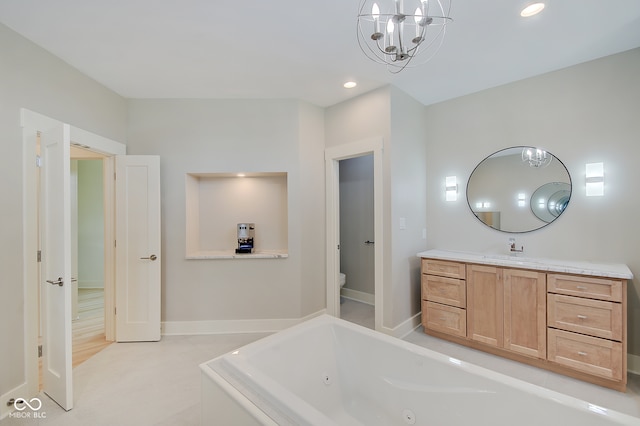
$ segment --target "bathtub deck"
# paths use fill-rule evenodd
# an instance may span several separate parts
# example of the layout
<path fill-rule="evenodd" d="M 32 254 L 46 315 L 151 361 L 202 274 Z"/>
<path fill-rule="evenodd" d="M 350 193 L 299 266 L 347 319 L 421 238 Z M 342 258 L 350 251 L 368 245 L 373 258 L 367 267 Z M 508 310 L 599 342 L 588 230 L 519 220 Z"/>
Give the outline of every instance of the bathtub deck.
<path fill-rule="evenodd" d="M 324 315 L 200 365 L 204 376 L 212 377 L 221 389 L 231 386 L 235 394 L 241 392 L 240 403 L 256 407 L 279 424 L 374 424 L 378 425 L 399 424 L 398 420 L 409 421 L 429 419 L 437 423 L 468 424 L 471 418 L 455 406 L 461 404 L 470 409 L 478 419 L 507 425 L 519 416 L 522 424 L 533 425 L 559 420 L 571 425 L 638 424 L 637 417 L 627 417 L 622 410 L 606 408 L 591 395 L 576 399 L 561 390 L 549 393 L 540 383 L 520 378 L 508 371 L 501 371 L 471 360 L 452 356 L 428 345 L 419 345 L 431 350 L 426 351 L 382 334 Z M 213 404 L 216 400 L 203 393 L 203 400 Z M 203 421 L 212 422 L 216 417 L 203 417 Z M 225 405 L 218 405 L 217 410 L 225 410 Z M 488 353 L 486 359 L 497 358 Z"/>

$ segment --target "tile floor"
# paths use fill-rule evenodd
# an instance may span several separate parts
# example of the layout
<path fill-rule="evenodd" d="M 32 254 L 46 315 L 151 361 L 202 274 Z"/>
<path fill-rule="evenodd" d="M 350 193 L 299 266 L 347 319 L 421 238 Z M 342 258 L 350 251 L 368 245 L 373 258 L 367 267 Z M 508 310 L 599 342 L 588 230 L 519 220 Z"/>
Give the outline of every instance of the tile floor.
<path fill-rule="evenodd" d="M 47 414 L 45 419 L 26 419 L 6 418 L 0 422 L 0 426 L 50 425 L 71 426 L 185 425 L 200 425 L 200 375 L 199 364 L 264 336 L 266 334 L 238 334 L 234 335 L 165 336 L 159 343 L 119 343 L 111 345 L 95 356 L 74 369 L 75 405 L 73 410 L 65 412 L 45 395 L 39 395 L 44 405 L 39 412 Z M 405 337 L 406 341 L 545 387 L 583 399 L 602 407 L 617 410 L 637 417 L 640 426 L 640 378 L 631 374 L 627 393 L 621 393 L 585 383 L 440 340 L 426 335 L 419 328 Z M 373 307 L 362 304 L 343 304 L 341 308 L 344 319 L 373 325 Z"/>
<path fill-rule="evenodd" d="M 341 298 L 340 313 L 340 318 L 371 329 L 375 329 L 374 306 L 343 297 Z"/>

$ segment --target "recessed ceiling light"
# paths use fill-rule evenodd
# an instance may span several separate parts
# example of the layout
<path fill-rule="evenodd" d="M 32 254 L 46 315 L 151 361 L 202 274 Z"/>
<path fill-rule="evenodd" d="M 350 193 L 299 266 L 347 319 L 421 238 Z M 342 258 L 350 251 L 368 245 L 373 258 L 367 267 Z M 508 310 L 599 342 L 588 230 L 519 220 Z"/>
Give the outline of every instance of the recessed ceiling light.
<path fill-rule="evenodd" d="M 544 3 L 534 3 L 529 5 L 522 10 L 520 14 L 523 17 L 530 17 L 535 15 L 539 13 L 544 9 L 545 5 Z"/>
<path fill-rule="evenodd" d="M 349 89 L 353 88 L 357 86 L 357 83 L 352 81 L 347 81 L 349 82 L 344 83 L 343 87 Z"/>

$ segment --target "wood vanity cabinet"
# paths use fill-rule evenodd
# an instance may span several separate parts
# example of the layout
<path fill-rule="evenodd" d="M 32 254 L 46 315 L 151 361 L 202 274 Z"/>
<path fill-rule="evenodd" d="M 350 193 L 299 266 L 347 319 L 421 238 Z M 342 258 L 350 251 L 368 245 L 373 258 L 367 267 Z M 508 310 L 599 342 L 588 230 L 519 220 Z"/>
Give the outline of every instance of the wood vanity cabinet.
<path fill-rule="evenodd" d="M 548 349 L 548 361 L 593 375 L 617 381 L 626 380 L 627 349 L 626 334 L 626 281 L 600 278 L 555 274 L 549 273 L 548 278 Z"/>
<path fill-rule="evenodd" d="M 626 388 L 627 365 L 626 320 L 626 280 L 592 277 L 436 259 L 422 258 L 422 323 L 426 333 L 491 353 L 622 391 Z"/>
<path fill-rule="evenodd" d="M 467 266 L 467 282 L 468 300 L 467 309 L 468 337 L 473 340 L 531 357 L 546 359 L 546 278 L 544 273 L 526 270 L 508 269 L 473 264 Z"/>
<path fill-rule="evenodd" d="M 425 328 L 445 333 L 463 337 L 467 334 L 466 323 L 467 319 L 466 306 L 466 268 L 464 264 L 453 262 L 422 259 L 422 265 L 421 290 L 422 296 L 422 323 Z"/>

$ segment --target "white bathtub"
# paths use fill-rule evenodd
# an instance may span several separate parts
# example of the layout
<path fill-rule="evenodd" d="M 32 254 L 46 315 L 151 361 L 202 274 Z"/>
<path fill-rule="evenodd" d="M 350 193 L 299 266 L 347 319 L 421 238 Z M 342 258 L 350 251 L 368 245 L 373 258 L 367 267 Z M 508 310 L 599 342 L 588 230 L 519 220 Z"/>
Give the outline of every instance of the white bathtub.
<path fill-rule="evenodd" d="M 202 425 L 246 425 L 253 424 L 302 425 L 470 425 L 575 425 L 640 425 L 640 419 L 616 412 L 485 369 L 329 316 L 321 316 L 260 340 L 201 365 L 202 373 Z"/>

